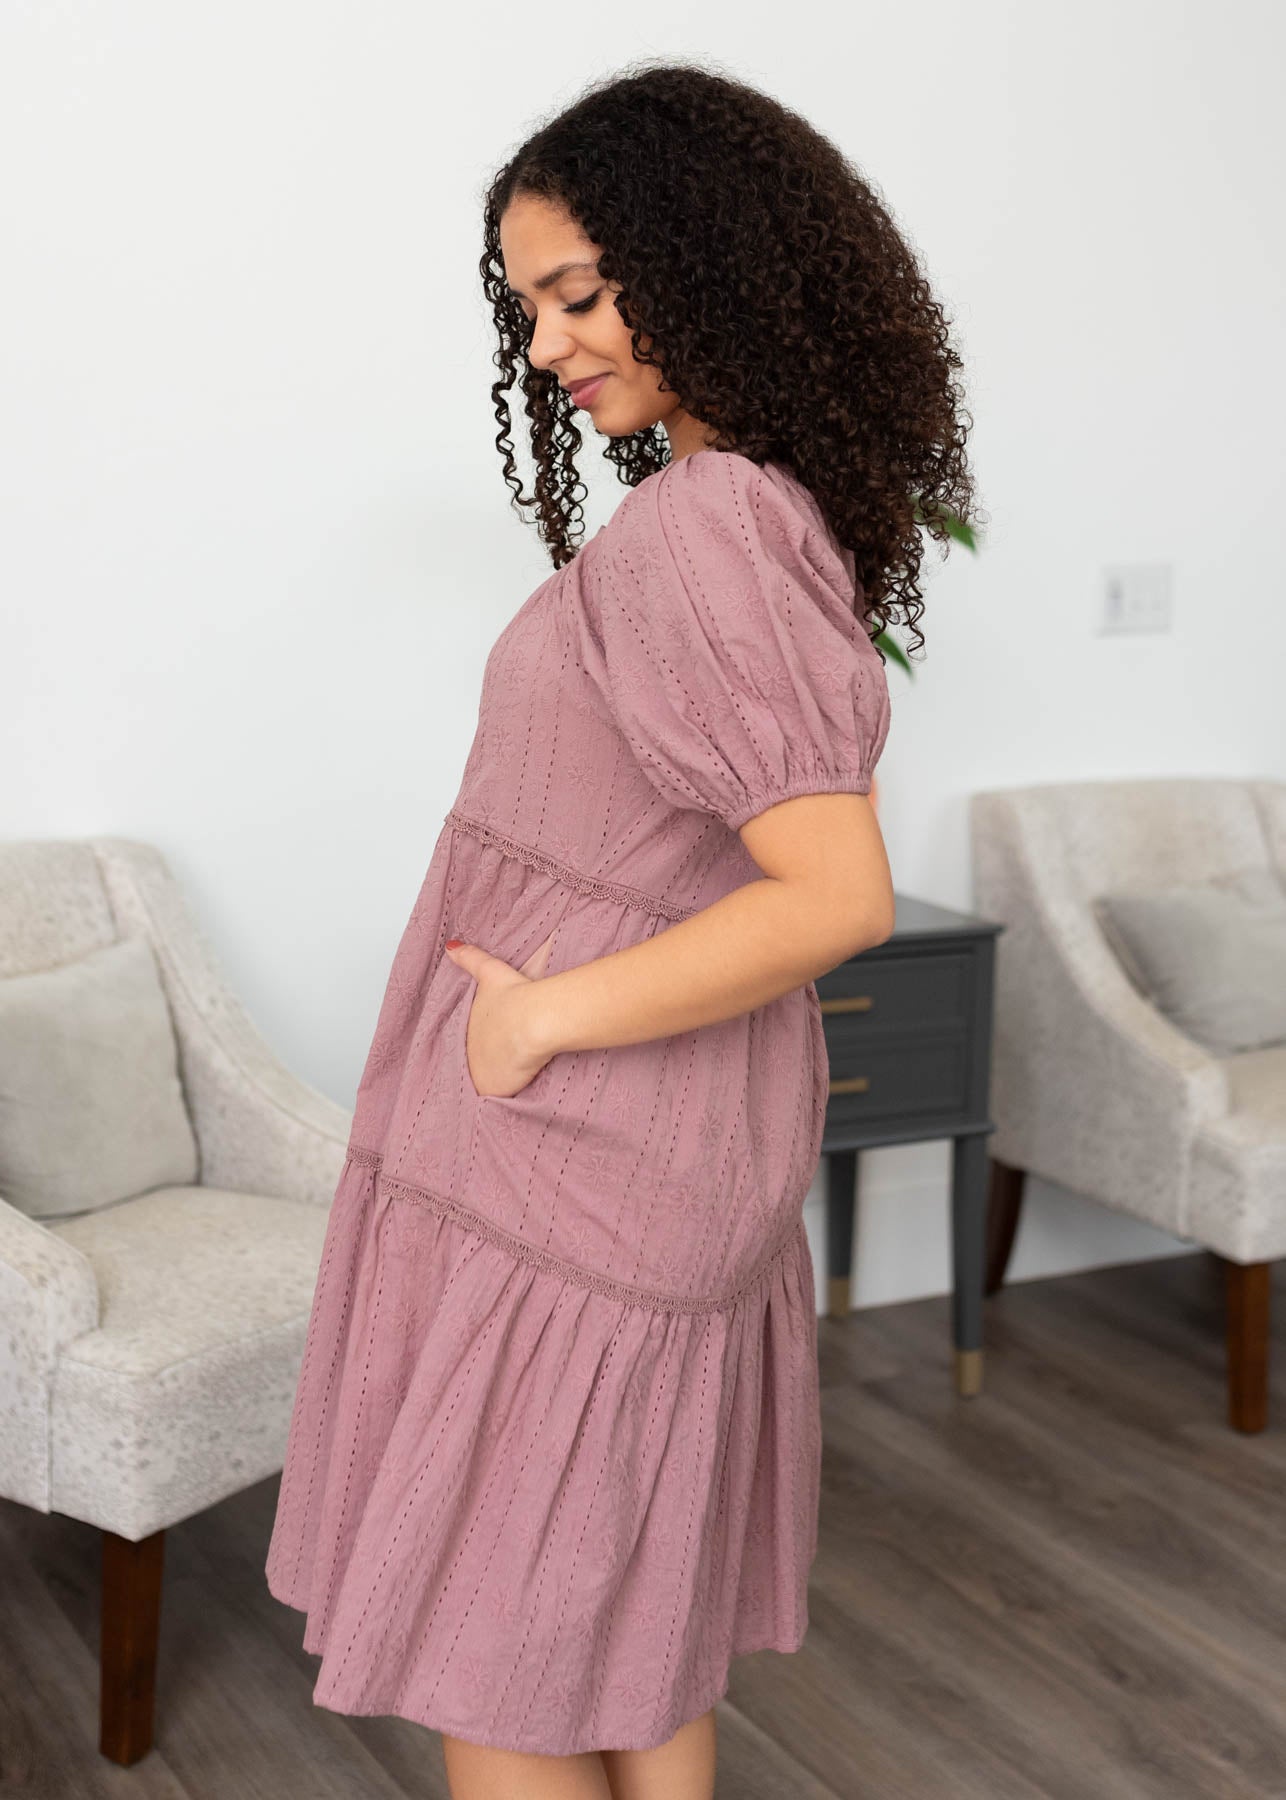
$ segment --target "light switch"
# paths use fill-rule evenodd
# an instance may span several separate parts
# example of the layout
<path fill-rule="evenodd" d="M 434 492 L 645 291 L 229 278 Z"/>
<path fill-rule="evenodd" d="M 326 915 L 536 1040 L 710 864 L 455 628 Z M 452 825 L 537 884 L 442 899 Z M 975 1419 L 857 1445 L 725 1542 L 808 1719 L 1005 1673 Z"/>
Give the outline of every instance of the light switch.
<path fill-rule="evenodd" d="M 1172 627 L 1172 564 L 1112 564 L 1103 568 L 1101 633 L 1108 634 L 1169 632 Z"/>

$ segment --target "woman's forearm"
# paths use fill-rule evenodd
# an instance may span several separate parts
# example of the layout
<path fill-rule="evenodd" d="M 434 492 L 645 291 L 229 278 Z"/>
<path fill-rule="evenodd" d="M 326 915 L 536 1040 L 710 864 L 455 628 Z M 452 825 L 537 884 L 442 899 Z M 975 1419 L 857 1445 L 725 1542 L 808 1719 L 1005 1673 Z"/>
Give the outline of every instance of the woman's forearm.
<path fill-rule="evenodd" d="M 634 945 L 533 982 L 527 998 L 532 1055 L 546 1058 L 564 1050 L 606 1048 L 643 1042 L 731 1019 L 780 997 L 884 939 L 878 924 L 855 921 L 852 908 L 794 883 L 766 877 L 743 884 L 708 907 Z"/>

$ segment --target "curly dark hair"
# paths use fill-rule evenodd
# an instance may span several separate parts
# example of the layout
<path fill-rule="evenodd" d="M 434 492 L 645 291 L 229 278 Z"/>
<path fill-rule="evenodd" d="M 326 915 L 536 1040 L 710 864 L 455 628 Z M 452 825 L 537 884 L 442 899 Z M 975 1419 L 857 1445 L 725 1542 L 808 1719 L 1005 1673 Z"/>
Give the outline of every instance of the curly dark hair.
<path fill-rule="evenodd" d="M 912 251 L 872 186 L 822 133 L 771 96 L 696 63 L 647 62 L 600 80 L 528 138 L 497 173 L 485 195 L 482 279 L 500 338 L 492 393 L 506 480 L 516 508 L 532 508 L 556 570 L 572 560 L 582 541 L 584 487 L 574 461 L 582 443 L 570 397 L 554 375 L 527 360 L 528 322 L 505 281 L 499 222 L 520 193 L 559 204 L 602 251 L 597 273 L 620 288 L 615 305 L 631 332 L 635 361 L 655 364 L 686 410 L 711 431 L 710 447 L 785 465 L 815 497 L 839 543 L 852 549 L 872 638 L 898 618 L 919 635 L 922 528 L 949 545 L 948 515 L 968 526 L 975 495 L 963 448 L 970 419 L 952 374 L 962 362 L 948 341 L 948 323 Z M 632 487 L 670 461 L 665 433 L 656 426 L 607 440 L 603 453 Z M 534 496 L 524 496 L 515 468 L 507 394 L 517 378 L 522 390 L 536 472 Z"/>

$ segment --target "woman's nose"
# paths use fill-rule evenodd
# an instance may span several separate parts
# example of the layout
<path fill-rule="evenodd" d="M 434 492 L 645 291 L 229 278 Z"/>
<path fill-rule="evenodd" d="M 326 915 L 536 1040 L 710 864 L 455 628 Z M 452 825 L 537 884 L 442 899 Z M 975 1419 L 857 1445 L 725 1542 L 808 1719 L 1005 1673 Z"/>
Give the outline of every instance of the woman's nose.
<path fill-rule="evenodd" d="M 534 365 L 543 369 L 549 369 L 555 362 L 566 361 L 574 352 L 574 344 L 569 334 L 552 324 L 542 327 L 538 322 L 528 343 L 528 358 Z"/>

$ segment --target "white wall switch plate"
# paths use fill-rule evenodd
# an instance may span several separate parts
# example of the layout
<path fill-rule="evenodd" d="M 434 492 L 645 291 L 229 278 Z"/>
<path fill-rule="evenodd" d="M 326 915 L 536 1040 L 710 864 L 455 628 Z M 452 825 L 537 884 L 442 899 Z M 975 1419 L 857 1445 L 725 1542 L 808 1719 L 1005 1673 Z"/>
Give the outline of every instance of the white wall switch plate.
<path fill-rule="evenodd" d="M 1169 632 L 1173 623 L 1172 565 L 1165 563 L 1150 564 L 1122 564 L 1105 566 L 1102 572 L 1101 633 L 1108 634 Z"/>

